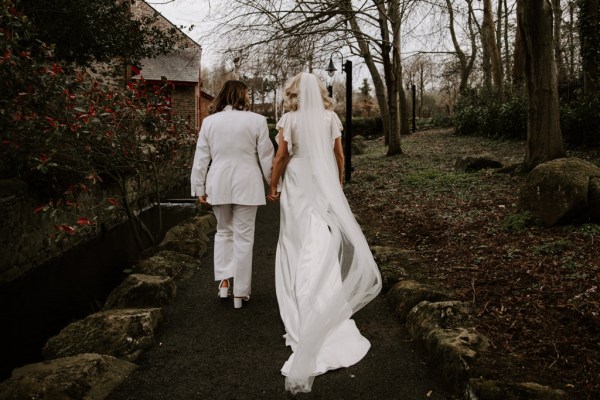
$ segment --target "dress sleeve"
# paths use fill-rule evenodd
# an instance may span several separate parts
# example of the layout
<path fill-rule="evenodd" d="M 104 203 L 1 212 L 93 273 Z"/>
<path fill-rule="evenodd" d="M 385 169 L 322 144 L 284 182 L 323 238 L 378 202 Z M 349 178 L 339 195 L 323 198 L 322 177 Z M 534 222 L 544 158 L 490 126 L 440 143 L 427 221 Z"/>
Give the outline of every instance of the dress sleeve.
<path fill-rule="evenodd" d="M 277 121 L 276 127 L 278 130 L 283 129 L 283 138 L 287 145 L 288 152 L 289 156 L 293 156 L 292 146 L 291 129 L 292 123 L 292 119 L 289 113 L 282 114 L 282 116 L 278 122 Z M 278 132 L 275 138 L 275 142 L 279 143 L 280 136 Z"/>
<path fill-rule="evenodd" d="M 330 118 L 331 122 L 330 123 L 331 126 L 330 130 L 332 143 L 337 138 L 341 136 L 341 132 L 343 129 L 343 125 L 341 121 L 336 113 L 332 111 L 330 111 Z"/>

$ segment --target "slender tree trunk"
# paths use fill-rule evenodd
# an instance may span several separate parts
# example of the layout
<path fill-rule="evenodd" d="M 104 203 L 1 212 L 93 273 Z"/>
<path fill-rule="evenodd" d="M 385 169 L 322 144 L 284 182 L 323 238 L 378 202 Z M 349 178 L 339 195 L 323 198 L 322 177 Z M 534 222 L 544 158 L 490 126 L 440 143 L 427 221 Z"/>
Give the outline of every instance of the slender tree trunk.
<path fill-rule="evenodd" d="M 498 48 L 496 42 L 495 33 L 493 25 L 493 16 L 491 0 L 483 0 L 484 5 L 482 29 L 482 40 L 484 52 L 484 72 L 486 75 L 485 79 L 486 85 L 490 85 L 491 81 L 493 81 L 493 91 L 502 99 L 504 90 L 503 89 L 503 82 L 501 62 Z"/>
<path fill-rule="evenodd" d="M 565 156 L 559 120 L 559 106 L 555 60 L 553 52 L 553 16 L 550 1 L 539 1 L 517 0 L 517 18 L 519 30 L 521 34 L 525 58 L 525 73 L 529 107 L 528 118 L 527 150 L 523 166 L 524 170 L 529 170 L 541 163 Z"/>
<path fill-rule="evenodd" d="M 519 29 L 516 30 L 515 38 L 513 58 L 514 59 L 513 64 L 512 76 L 513 90 L 516 92 L 522 91 L 525 79 L 525 56 L 522 35 Z"/>
<path fill-rule="evenodd" d="M 576 74 L 575 67 L 575 25 L 574 21 L 575 7 L 574 1 L 569 1 L 569 19 L 568 26 L 569 30 L 568 37 L 568 67 L 569 81 L 573 81 Z"/>
<path fill-rule="evenodd" d="M 504 29 L 503 34 L 504 38 L 505 58 L 505 67 L 504 69 L 505 73 L 504 75 L 510 88 L 512 86 L 512 74 L 508 72 L 511 71 L 511 54 L 509 44 L 509 34 L 508 36 L 509 28 L 509 22 L 508 13 L 507 0 L 503 0 L 504 14 L 503 13 L 504 19 Z"/>
<path fill-rule="evenodd" d="M 347 1 L 344 5 L 344 10 L 349 21 L 353 34 L 357 40 L 362 58 L 363 58 L 372 78 L 375 92 L 375 96 L 379 107 L 382 120 L 386 144 L 389 143 L 390 121 L 385 92 L 385 87 L 383 80 L 371 53 L 369 47 L 369 43 L 365 38 L 363 33 L 359 26 L 355 15 L 352 11 L 351 2 Z"/>
<path fill-rule="evenodd" d="M 562 40 L 562 15 L 563 11 L 561 7 L 561 0 L 552 0 L 553 16 L 554 23 L 553 30 L 553 37 L 555 58 L 557 69 L 558 78 L 558 82 L 564 82 L 566 78 L 566 71 L 564 62 Z"/>
<path fill-rule="evenodd" d="M 398 63 L 394 63 L 390 57 L 390 51 L 395 58 L 395 52 L 400 50 L 396 46 L 395 39 L 390 35 L 389 22 L 393 24 L 397 17 L 394 16 L 394 12 L 399 9 L 398 4 L 399 0 L 393 0 L 388 2 L 381 0 L 376 0 L 375 3 L 378 8 L 379 18 L 379 22 L 382 40 L 382 57 L 384 73 L 387 95 L 386 94 L 387 105 L 389 112 L 389 131 L 388 150 L 387 155 L 394 155 L 402 153 L 400 142 L 401 132 L 401 125 L 400 92 L 398 87 L 402 82 L 397 80 L 398 76 L 398 68 L 400 68 L 400 78 L 401 76 L 401 68 L 398 55 Z"/>
<path fill-rule="evenodd" d="M 470 35 L 472 52 L 471 57 L 467 57 L 459 44 L 455 30 L 455 22 L 453 6 L 451 0 L 446 0 L 449 17 L 449 25 L 450 35 L 453 43 L 455 54 L 458 59 L 460 72 L 459 91 L 460 95 L 464 93 L 468 87 L 469 78 L 473 67 L 477 49 L 475 38 L 475 33 L 473 29 L 473 19 L 472 0 L 467 1 L 469 10 L 468 11 L 468 24 Z"/>
<path fill-rule="evenodd" d="M 600 85 L 600 0 L 581 0 L 580 5 L 580 29 L 581 51 L 584 92 L 589 94 L 598 92 Z"/>
<path fill-rule="evenodd" d="M 402 17 L 400 9 L 400 0 L 392 0 L 390 3 L 390 9 L 393 44 L 393 74 L 396 85 L 395 87 L 399 104 L 399 134 L 396 147 L 393 149 L 388 148 L 388 155 L 402 154 L 400 142 L 401 136 L 410 134 L 408 115 L 409 108 L 403 84 L 403 71 L 401 57 L 401 25 Z"/>

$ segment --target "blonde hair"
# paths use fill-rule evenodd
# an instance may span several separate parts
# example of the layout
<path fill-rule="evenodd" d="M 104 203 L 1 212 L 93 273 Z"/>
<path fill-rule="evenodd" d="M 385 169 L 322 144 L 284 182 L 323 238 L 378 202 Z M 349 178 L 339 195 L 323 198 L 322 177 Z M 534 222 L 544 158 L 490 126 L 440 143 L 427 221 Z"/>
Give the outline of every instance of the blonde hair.
<path fill-rule="evenodd" d="M 298 110 L 299 102 L 299 92 L 301 77 L 303 73 L 299 73 L 287 82 L 284 89 L 284 99 L 283 108 L 288 111 L 294 111 Z M 319 78 L 317 80 L 323 101 L 324 106 L 326 110 L 333 110 L 335 106 L 335 101 L 330 97 L 324 84 Z"/>

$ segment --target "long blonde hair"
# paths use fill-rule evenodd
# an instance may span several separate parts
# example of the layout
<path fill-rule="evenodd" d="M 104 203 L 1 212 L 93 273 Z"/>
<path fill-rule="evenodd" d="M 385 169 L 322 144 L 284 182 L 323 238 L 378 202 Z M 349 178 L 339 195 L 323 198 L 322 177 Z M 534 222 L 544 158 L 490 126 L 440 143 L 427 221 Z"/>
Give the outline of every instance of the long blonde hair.
<path fill-rule="evenodd" d="M 284 89 L 284 99 L 283 108 L 288 111 L 294 111 L 298 110 L 299 102 L 299 92 L 301 77 L 303 73 L 299 73 L 287 82 Z M 335 101 L 330 97 L 324 84 L 319 78 L 317 80 L 325 109 L 329 110 L 333 110 L 335 106 Z"/>

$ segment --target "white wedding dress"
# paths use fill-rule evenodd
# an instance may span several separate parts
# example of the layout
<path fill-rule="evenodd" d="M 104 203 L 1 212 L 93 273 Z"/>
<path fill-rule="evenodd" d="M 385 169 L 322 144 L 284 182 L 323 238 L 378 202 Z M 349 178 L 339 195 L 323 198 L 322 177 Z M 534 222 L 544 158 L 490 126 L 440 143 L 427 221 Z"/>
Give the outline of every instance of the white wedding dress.
<path fill-rule="evenodd" d="M 381 286 L 381 277 L 364 237 L 350 210 L 339 181 L 333 150 L 334 139 L 340 136 L 341 123 L 335 113 L 323 109 L 320 94 L 311 93 L 312 74 L 302 74 L 299 111 L 284 114 L 277 125 L 283 132 L 290 156 L 280 187 L 280 232 L 276 255 L 276 290 L 281 316 L 286 330 L 285 341 L 293 352 L 282 368 L 282 374 L 286 376 L 286 388 L 294 393 L 310 391 L 314 377 L 333 369 L 350 366 L 361 360 L 370 348 L 370 342 L 363 337 L 350 317 L 379 293 Z"/>

